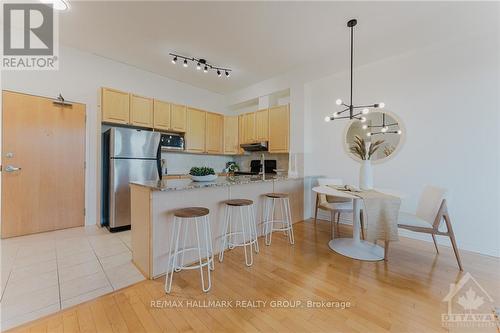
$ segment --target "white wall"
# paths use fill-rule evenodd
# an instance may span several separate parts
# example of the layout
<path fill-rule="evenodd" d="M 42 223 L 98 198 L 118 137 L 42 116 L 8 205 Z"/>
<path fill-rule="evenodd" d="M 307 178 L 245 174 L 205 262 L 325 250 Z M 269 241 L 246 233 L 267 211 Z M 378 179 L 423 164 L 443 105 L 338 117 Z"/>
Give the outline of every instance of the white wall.
<path fill-rule="evenodd" d="M 355 71 L 355 103 L 386 102 L 386 108 L 400 117 L 406 129 L 406 141 L 399 153 L 386 163 L 374 165 L 375 186 L 395 189 L 407 194 L 402 209 L 413 211 L 422 187 L 426 184 L 433 184 L 447 188 L 453 193 L 449 207 L 456 238 L 461 248 L 492 255 L 500 256 L 499 171 L 499 93 L 500 55 L 498 49 L 498 32 L 493 30 L 481 35 L 428 47 L 361 67 Z M 326 124 L 322 119 L 337 109 L 334 99 L 347 96 L 348 82 L 347 72 L 306 83 L 305 89 L 306 102 L 305 161 L 305 174 L 342 177 L 346 183 L 358 183 L 359 165 L 346 155 L 342 147 L 344 128 L 349 121 L 335 121 Z M 448 245 L 447 239 L 441 239 Z"/>
<path fill-rule="evenodd" d="M 223 96 L 176 81 L 120 63 L 71 48 L 60 47 L 60 63 L 58 71 L 13 71 L 1 73 L 1 89 L 11 90 L 31 94 L 50 97 L 55 97 L 60 93 L 68 100 L 86 104 L 87 120 L 87 146 L 86 201 L 87 215 L 86 224 L 94 224 L 96 215 L 96 151 L 98 120 L 96 116 L 98 108 L 98 91 L 101 86 L 106 86 L 178 103 L 185 104 L 211 111 L 222 113 L 226 112 Z M 167 58 L 165 66 L 169 65 Z"/>
<path fill-rule="evenodd" d="M 357 68 L 355 72 L 355 99 L 358 103 L 385 101 L 388 110 L 400 116 L 406 129 L 405 143 L 401 151 L 389 161 L 374 167 L 375 184 L 380 187 L 393 188 L 407 194 L 403 202 L 403 210 L 414 210 L 420 191 L 425 184 L 434 184 L 449 188 L 453 194 L 450 208 L 458 243 L 461 248 L 500 257 L 500 179 L 499 175 L 500 135 L 499 103 L 500 93 L 499 36 L 498 21 L 477 17 L 480 27 L 474 35 L 455 34 L 447 41 Z M 316 62 L 242 89 L 227 96 L 227 105 L 239 103 L 290 88 L 291 122 L 291 153 L 297 155 L 299 171 L 309 179 L 305 183 L 305 218 L 312 216 L 313 197 L 310 191 L 318 175 L 341 177 L 345 182 L 357 184 L 359 165 L 346 155 L 342 146 L 345 121 L 325 123 L 323 117 L 338 110 L 334 100 L 348 97 L 348 72 L 332 73 L 327 62 Z M 409 234 L 420 239 L 428 235 Z M 449 245 L 447 239 L 439 240 Z M 489 13 L 490 19 L 496 14 Z"/>

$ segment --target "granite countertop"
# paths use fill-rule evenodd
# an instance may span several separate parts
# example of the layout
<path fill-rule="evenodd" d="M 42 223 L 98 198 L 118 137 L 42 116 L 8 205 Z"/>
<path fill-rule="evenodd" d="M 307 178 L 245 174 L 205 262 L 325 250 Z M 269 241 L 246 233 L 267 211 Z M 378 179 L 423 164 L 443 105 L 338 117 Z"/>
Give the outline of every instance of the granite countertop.
<path fill-rule="evenodd" d="M 190 179 L 172 179 L 156 181 L 134 181 L 129 184 L 137 185 L 149 188 L 155 191 L 168 191 L 185 190 L 209 187 L 213 187 L 228 186 L 253 183 L 268 182 L 276 180 L 283 180 L 292 179 L 287 176 L 277 176 L 266 176 L 264 180 L 261 176 L 241 176 L 219 177 L 215 180 L 211 182 L 195 182 Z"/>

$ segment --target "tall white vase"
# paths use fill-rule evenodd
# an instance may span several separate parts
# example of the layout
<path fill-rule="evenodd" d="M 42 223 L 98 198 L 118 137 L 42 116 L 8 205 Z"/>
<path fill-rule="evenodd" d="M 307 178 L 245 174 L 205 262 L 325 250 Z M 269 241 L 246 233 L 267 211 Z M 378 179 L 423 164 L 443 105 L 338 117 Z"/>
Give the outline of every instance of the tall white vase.
<path fill-rule="evenodd" d="M 360 170 L 359 181 L 359 186 L 362 190 L 366 190 L 373 189 L 373 175 L 371 161 L 369 160 L 363 160 L 361 164 Z"/>

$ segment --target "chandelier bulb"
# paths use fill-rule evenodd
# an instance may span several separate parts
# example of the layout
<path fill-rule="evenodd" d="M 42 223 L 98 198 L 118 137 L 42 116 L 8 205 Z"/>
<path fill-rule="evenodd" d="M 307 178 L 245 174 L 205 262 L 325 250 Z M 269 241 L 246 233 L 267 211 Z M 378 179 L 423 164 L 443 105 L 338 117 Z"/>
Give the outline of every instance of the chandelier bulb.
<path fill-rule="evenodd" d="M 385 107 L 385 103 L 381 102 L 380 104 L 379 102 L 379 108 L 384 108 Z"/>
<path fill-rule="evenodd" d="M 366 124 L 362 126 L 362 129 L 365 130 L 368 128 L 368 124 L 367 126 Z"/>
<path fill-rule="evenodd" d="M 399 129 L 397 132 L 398 135 L 401 135 L 402 133 L 401 129 L 400 131 Z"/>
<path fill-rule="evenodd" d="M 384 133 L 388 131 L 388 127 L 386 126 L 382 128 L 381 131 L 382 132 Z"/>
<path fill-rule="evenodd" d="M 336 111 L 333 115 L 333 118 L 335 118 L 339 117 L 339 113 L 337 112 Z"/>
<path fill-rule="evenodd" d="M 341 99 L 337 99 L 336 101 L 336 105 L 341 105 L 342 104 L 342 100 Z"/>
<path fill-rule="evenodd" d="M 367 118 L 365 117 L 361 117 L 360 120 L 360 122 L 364 123 L 365 121 L 366 123 Z"/>
<path fill-rule="evenodd" d="M 368 136 L 366 137 L 371 137 L 372 133 L 370 132 L 369 131 L 366 135 Z"/>
<path fill-rule="evenodd" d="M 326 116 L 324 119 L 325 122 L 330 122 L 332 120 L 330 116 Z"/>
<path fill-rule="evenodd" d="M 369 109 L 368 108 L 364 108 L 362 111 L 362 114 L 368 114 L 369 113 Z"/>

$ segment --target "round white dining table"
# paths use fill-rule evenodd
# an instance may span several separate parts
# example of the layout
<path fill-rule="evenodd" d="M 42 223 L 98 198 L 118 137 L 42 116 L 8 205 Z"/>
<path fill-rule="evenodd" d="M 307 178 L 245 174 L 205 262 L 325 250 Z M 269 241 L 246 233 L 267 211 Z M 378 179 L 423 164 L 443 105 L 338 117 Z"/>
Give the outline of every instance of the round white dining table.
<path fill-rule="evenodd" d="M 345 256 L 355 259 L 366 261 L 378 261 L 384 259 L 384 248 L 375 244 L 372 242 L 361 240 L 360 235 L 361 231 L 360 220 L 360 211 L 363 199 L 348 191 L 341 191 L 328 186 L 317 186 L 312 189 L 315 193 L 320 194 L 345 198 L 353 199 L 353 238 L 335 238 L 329 241 L 328 246 L 334 251 Z M 387 193 L 388 191 L 380 190 L 378 191 Z"/>

